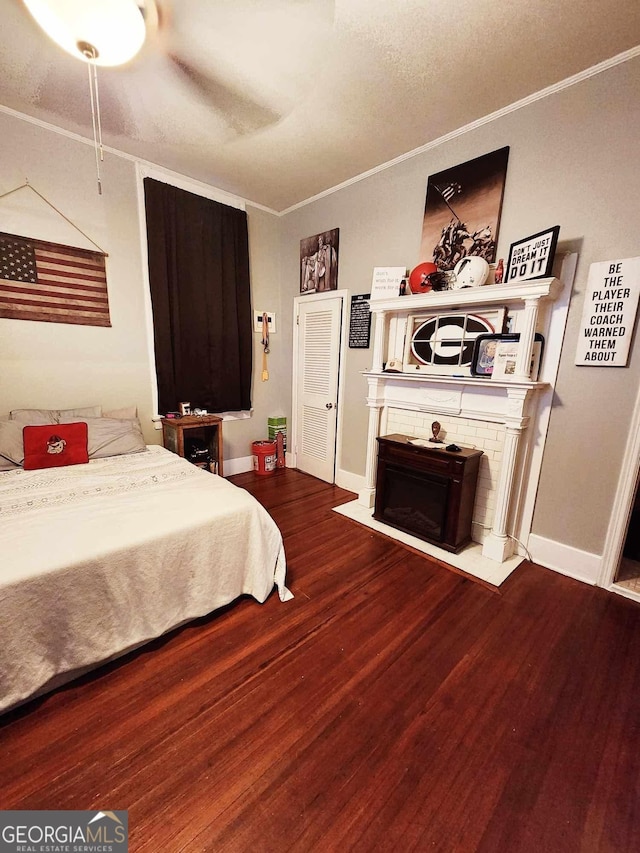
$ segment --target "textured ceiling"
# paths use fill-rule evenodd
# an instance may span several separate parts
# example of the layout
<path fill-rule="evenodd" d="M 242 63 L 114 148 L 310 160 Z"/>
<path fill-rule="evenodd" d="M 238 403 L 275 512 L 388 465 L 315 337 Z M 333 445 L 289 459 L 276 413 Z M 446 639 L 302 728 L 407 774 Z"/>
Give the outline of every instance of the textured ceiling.
<path fill-rule="evenodd" d="M 631 0 L 335 0 L 160 0 L 161 25 L 148 39 L 141 53 L 125 67 L 98 70 L 104 144 L 224 189 L 275 210 L 283 210 L 586 69 L 636 47 L 640 42 L 640 1 Z M 86 68 L 51 42 L 34 23 L 21 0 L 0 0 L 0 104 L 92 139 Z"/>

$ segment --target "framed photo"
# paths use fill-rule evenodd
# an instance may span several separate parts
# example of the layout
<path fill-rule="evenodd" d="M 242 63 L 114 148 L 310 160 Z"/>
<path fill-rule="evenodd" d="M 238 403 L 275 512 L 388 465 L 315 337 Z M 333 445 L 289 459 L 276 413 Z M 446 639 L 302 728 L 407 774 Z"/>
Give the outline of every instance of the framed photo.
<path fill-rule="evenodd" d="M 519 333 L 508 333 L 506 334 L 490 334 L 480 335 L 476 338 L 471 367 L 471 374 L 478 377 L 507 379 L 514 373 L 520 337 Z M 534 340 L 530 377 L 532 381 L 537 381 L 544 345 L 544 337 L 536 332 Z"/>
<path fill-rule="evenodd" d="M 323 292 L 337 289 L 339 236 L 339 228 L 331 230 L 300 240 L 300 294 L 308 293 Z"/>
<path fill-rule="evenodd" d="M 432 175 L 428 179 L 421 240 L 420 261 L 435 263 L 441 272 L 452 270 L 460 259 L 468 255 L 478 255 L 491 264 L 496 260 L 496 251 L 509 152 L 508 146 Z"/>
<path fill-rule="evenodd" d="M 480 336 L 493 335 L 503 330 L 506 313 L 505 307 L 474 313 L 436 313 L 429 315 L 410 315 L 407 319 L 403 365 L 402 372 L 464 377 L 470 375 L 476 339 Z"/>
<path fill-rule="evenodd" d="M 559 234 L 560 226 L 558 225 L 511 244 L 508 259 L 505 279 L 505 283 L 513 283 L 526 280 L 549 277 L 551 273 Z"/>

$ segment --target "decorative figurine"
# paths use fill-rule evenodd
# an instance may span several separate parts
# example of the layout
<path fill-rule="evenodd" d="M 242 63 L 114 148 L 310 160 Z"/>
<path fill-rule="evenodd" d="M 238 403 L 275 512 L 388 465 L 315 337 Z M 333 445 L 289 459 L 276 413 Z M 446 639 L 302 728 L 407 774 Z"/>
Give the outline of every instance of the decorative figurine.
<path fill-rule="evenodd" d="M 499 284 L 503 283 L 504 275 L 504 263 L 502 258 L 500 258 L 497 265 L 495 270 L 494 281 L 495 284 Z"/>
<path fill-rule="evenodd" d="M 438 421 L 434 421 L 431 426 L 432 436 L 428 441 L 435 443 L 443 443 L 443 440 L 438 437 L 441 429 L 441 425 Z"/>

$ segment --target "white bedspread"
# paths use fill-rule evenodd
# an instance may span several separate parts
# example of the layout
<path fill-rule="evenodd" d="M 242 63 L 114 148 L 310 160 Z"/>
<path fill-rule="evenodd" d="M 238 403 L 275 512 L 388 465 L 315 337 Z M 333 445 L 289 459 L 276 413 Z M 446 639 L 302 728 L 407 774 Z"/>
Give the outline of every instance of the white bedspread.
<path fill-rule="evenodd" d="M 163 448 L 152 446 L 146 452 L 91 461 L 86 465 L 35 471 L 18 470 L 0 474 L 0 712 L 67 679 L 60 677 L 97 664 L 224 605 L 245 593 L 263 603 L 276 583 L 281 600 L 292 597 L 285 585 L 285 560 L 280 531 L 265 509 L 246 491 L 217 476 L 204 472 Z"/>

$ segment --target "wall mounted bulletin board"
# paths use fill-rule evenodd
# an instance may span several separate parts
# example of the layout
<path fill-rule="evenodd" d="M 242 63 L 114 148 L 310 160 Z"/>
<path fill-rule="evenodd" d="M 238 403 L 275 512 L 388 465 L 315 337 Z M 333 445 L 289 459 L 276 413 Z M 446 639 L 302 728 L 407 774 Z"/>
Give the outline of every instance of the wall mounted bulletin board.
<path fill-rule="evenodd" d="M 351 295 L 350 325 L 349 330 L 349 348 L 369 348 L 370 344 L 371 318 L 370 305 L 369 307 L 370 294 Z"/>
<path fill-rule="evenodd" d="M 640 291 L 640 257 L 594 263 L 590 267 L 576 352 L 575 364 L 579 366 L 626 367 L 637 313 Z"/>

